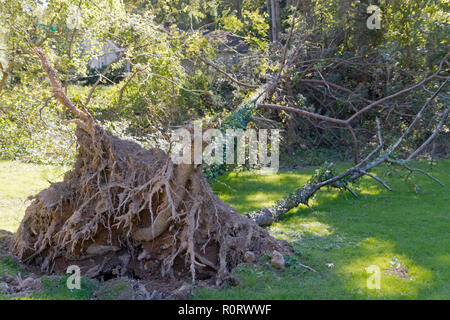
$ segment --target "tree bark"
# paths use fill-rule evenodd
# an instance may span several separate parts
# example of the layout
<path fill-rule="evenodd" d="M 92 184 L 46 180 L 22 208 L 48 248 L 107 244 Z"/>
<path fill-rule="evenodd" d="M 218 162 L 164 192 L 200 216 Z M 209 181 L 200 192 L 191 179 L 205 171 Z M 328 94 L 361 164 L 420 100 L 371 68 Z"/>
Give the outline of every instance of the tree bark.
<path fill-rule="evenodd" d="M 0 94 L 5 86 L 8 78 L 12 70 L 13 66 L 13 62 L 10 62 L 7 68 L 5 70 L 3 66 L 0 62 L 0 68 L 2 73 L 2 77 L 0 81 Z"/>
<path fill-rule="evenodd" d="M 280 39 L 281 26 L 280 11 L 280 5 L 279 0 L 270 0 L 271 8 L 272 31 L 272 42 L 274 43 L 278 43 Z"/>

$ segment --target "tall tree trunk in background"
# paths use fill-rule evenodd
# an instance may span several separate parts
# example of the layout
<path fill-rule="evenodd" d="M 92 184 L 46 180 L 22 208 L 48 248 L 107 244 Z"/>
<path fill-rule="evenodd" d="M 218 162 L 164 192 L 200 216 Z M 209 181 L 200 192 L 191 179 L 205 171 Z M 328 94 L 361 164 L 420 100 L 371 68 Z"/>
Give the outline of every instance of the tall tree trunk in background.
<path fill-rule="evenodd" d="M 280 5 L 279 0 L 270 0 L 271 15 L 272 25 L 272 42 L 274 43 L 279 42 L 280 35 L 281 29 L 280 8 Z"/>
<path fill-rule="evenodd" d="M 234 5 L 233 3 L 234 10 L 235 10 L 238 17 L 242 16 L 241 15 L 241 0 L 234 0 Z"/>
<path fill-rule="evenodd" d="M 270 21 L 272 21 L 272 15 L 271 4 L 272 0 L 266 0 L 266 6 L 268 17 L 270 17 Z M 269 39 L 272 43 L 273 40 L 272 37 L 272 33 L 271 31 L 268 35 Z"/>
<path fill-rule="evenodd" d="M 4 69 L 3 65 L 0 64 L 1 77 L 0 82 L 0 93 L 1 93 L 7 82 L 9 76 L 11 72 L 13 67 L 13 63 L 11 61 L 6 69 L 5 67 Z"/>

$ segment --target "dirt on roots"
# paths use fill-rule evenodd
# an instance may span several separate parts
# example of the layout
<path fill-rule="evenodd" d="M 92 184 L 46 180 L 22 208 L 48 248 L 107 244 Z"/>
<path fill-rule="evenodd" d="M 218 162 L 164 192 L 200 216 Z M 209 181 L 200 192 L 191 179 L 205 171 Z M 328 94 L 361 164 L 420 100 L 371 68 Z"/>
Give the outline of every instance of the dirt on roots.
<path fill-rule="evenodd" d="M 239 214 L 216 196 L 203 176 L 201 165 L 175 165 L 161 149 L 145 149 L 133 142 L 117 138 L 97 124 L 93 124 L 87 131 L 79 127 L 76 131 L 78 146 L 77 160 L 72 171 L 67 173 L 63 182 L 55 183 L 35 196 L 12 242 L 11 251 L 21 262 L 31 266 L 38 266 L 45 273 L 63 273 L 69 265 L 78 265 L 83 275 L 106 279 L 123 276 L 152 281 L 168 288 L 181 282 L 201 281 L 218 287 L 229 278 L 231 270 L 244 260 L 244 255 L 250 251 L 257 259 L 262 253 L 277 251 L 287 254 L 293 252 L 287 242 L 272 237 L 254 222 Z"/>

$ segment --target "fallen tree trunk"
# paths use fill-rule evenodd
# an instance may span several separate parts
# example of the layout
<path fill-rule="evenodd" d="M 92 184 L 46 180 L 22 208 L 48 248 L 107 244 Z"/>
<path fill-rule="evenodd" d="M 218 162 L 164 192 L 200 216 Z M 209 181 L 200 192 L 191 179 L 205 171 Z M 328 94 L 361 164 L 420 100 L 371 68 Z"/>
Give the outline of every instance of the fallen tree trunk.
<path fill-rule="evenodd" d="M 358 143 L 351 122 L 362 114 L 380 105 L 389 100 L 419 88 L 428 82 L 439 77 L 439 73 L 443 70 L 445 64 L 448 64 L 449 53 L 441 60 L 436 71 L 415 84 L 409 87 L 375 101 L 363 100 L 369 104 L 346 119 L 339 119 L 292 107 L 265 103 L 261 103 L 265 98 L 275 87 L 280 80 L 282 71 L 286 69 L 286 75 L 290 74 L 293 63 L 297 57 L 294 53 L 282 67 L 276 77 L 266 84 L 259 87 L 257 91 L 240 105 L 222 125 L 224 129 L 231 128 L 246 129 L 248 123 L 256 109 L 271 109 L 298 114 L 303 117 L 315 119 L 332 123 L 343 126 L 351 132 L 353 139 L 354 166 L 341 174 L 333 176 L 330 171 L 332 164 L 322 170 L 321 176 L 316 177 L 316 181 L 308 183 L 282 199 L 270 208 L 266 207 L 247 214 L 249 218 L 261 226 L 267 226 L 278 220 L 283 215 L 301 204 L 308 206 L 309 199 L 324 186 L 331 186 L 347 190 L 357 196 L 348 184 L 364 176 L 370 176 L 389 190 L 393 190 L 383 181 L 368 171 L 385 162 L 401 166 L 412 172 L 419 172 L 426 175 L 442 185 L 442 183 L 421 169 L 407 167 L 406 163 L 419 153 L 426 145 L 432 141 L 442 127 L 447 118 L 449 111 L 447 107 L 434 133 L 416 150 L 405 160 L 396 160 L 391 158 L 392 153 L 406 137 L 414 125 L 422 116 L 424 111 L 437 96 L 447 83 L 449 78 L 445 80 L 434 94 L 426 102 L 409 127 L 396 143 L 384 153 L 381 132 L 378 122 L 379 146 L 374 150 L 363 160 L 358 163 Z M 226 172 L 226 165 L 214 165 L 206 168 L 209 176 L 214 178 L 221 172 Z M 300 81 L 306 81 L 339 87 L 339 89 L 354 94 L 350 90 L 328 82 L 308 79 Z M 376 154 L 380 154 L 378 158 L 369 162 Z M 234 78 L 228 75 L 229 79 L 236 82 Z M 214 66 L 216 70 L 219 68 Z"/>
<path fill-rule="evenodd" d="M 326 186 L 331 186 L 347 190 L 356 195 L 354 191 L 349 186 L 350 183 L 364 176 L 368 176 L 374 179 L 390 191 L 393 190 L 383 180 L 368 172 L 383 163 L 389 163 L 400 166 L 411 172 L 418 172 L 425 175 L 438 183 L 442 186 L 444 186 L 440 181 L 421 169 L 413 168 L 407 165 L 407 162 L 414 158 L 424 147 L 432 141 L 442 127 L 446 120 L 449 112 L 449 107 L 446 108 L 437 127 L 431 136 L 405 160 L 402 159 L 398 160 L 391 157 L 392 154 L 405 139 L 411 131 L 414 126 L 422 117 L 425 110 L 429 105 L 438 95 L 448 82 L 450 77 L 448 77 L 422 107 L 409 126 L 396 142 L 389 147 L 386 151 L 383 151 L 383 140 L 379 121 L 377 118 L 378 129 L 379 145 L 363 160 L 351 168 L 338 175 L 332 175 L 330 170 L 333 164 L 331 164 L 324 168 L 314 180 L 309 182 L 278 202 L 271 208 L 266 207 L 246 215 L 260 226 L 266 226 L 270 225 L 292 209 L 302 204 L 309 207 L 308 201 L 317 191 Z M 378 153 L 380 155 L 370 162 Z"/>
<path fill-rule="evenodd" d="M 242 216 L 216 196 L 203 176 L 201 165 L 174 165 L 169 156 L 159 149 L 145 150 L 136 143 L 119 139 L 100 126 L 83 106 L 76 107 L 65 94 L 54 71 L 41 51 L 33 49 L 40 59 L 54 90 L 56 98 L 75 115 L 76 133 L 78 144 L 77 158 L 73 170 L 66 174 L 63 182 L 55 183 L 35 196 L 14 238 L 11 252 L 25 263 L 39 266 L 46 272 L 65 272 L 68 265 L 80 265 L 83 276 L 119 276 L 128 275 L 144 279 L 159 279 L 166 276 L 177 279 L 208 280 L 218 285 L 228 278 L 230 270 L 243 261 L 245 253 L 250 251 L 257 257 L 266 252 L 278 251 L 285 254 L 293 252 L 287 242 L 275 239 L 254 222 Z"/>

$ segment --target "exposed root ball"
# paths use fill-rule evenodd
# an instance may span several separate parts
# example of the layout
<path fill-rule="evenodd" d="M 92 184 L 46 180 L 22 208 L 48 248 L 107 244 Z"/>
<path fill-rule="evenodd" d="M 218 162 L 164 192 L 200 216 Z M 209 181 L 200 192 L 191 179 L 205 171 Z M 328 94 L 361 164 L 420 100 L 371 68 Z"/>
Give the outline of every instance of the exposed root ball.
<path fill-rule="evenodd" d="M 158 149 L 145 150 L 136 143 L 117 138 L 95 123 L 89 128 L 77 128 L 78 148 L 77 161 L 73 170 L 67 174 L 63 182 L 57 183 L 39 193 L 29 207 L 12 244 L 12 253 L 25 263 L 41 266 L 42 270 L 48 272 L 64 272 L 67 266 L 75 264 L 80 266 L 83 274 L 90 276 L 132 276 L 144 279 L 157 279 L 162 277 L 187 278 L 204 280 L 209 279 L 219 284 L 225 279 L 232 268 L 244 261 L 245 252 L 253 252 L 257 258 L 264 252 L 278 251 L 288 253 L 291 249 L 286 242 L 272 238 L 265 230 L 241 215 L 214 195 L 208 183 L 203 177 L 200 166 L 190 165 L 174 165 L 166 154 Z"/>

